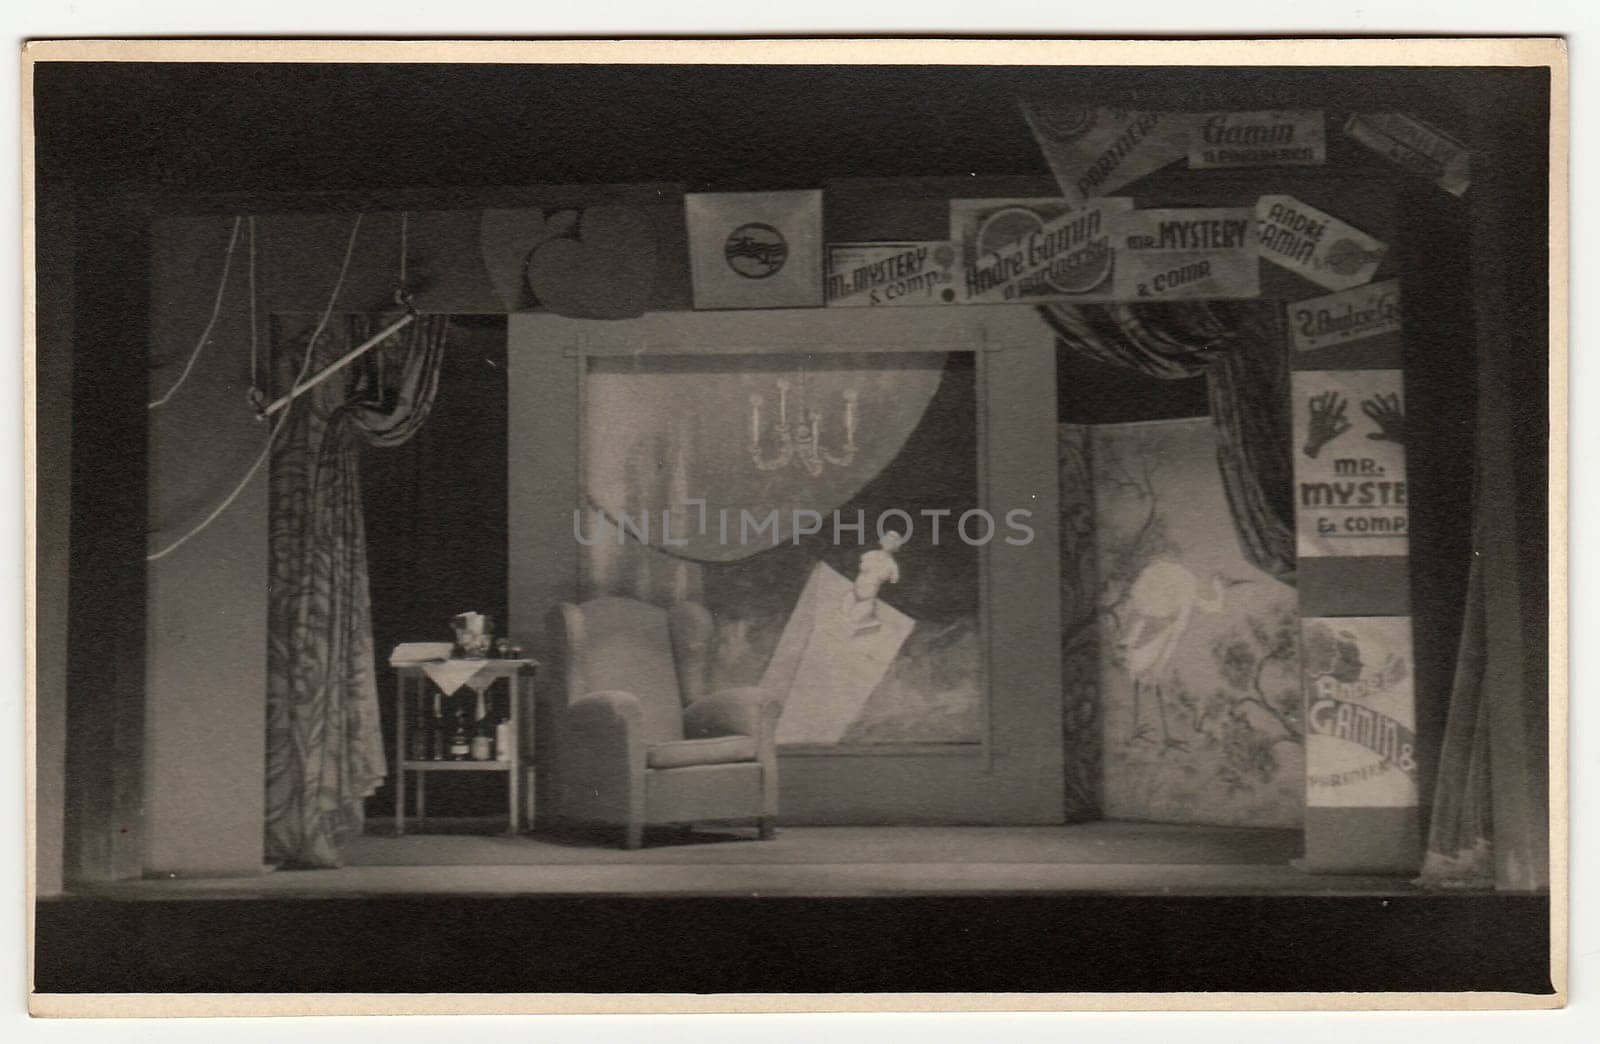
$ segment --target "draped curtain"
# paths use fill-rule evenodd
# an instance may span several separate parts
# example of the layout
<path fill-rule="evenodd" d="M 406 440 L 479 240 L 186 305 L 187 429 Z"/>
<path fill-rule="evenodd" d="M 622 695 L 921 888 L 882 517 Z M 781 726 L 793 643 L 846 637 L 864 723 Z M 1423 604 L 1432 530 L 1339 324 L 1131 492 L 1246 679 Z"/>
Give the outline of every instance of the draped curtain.
<path fill-rule="evenodd" d="M 946 358 L 942 353 L 830 353 L 751 356 L 673 355 L 591 359 L 584 380 L 583 472 L 588 510 L 579 521 L 586 595 L 620 594 L 664 604 L 699 599 L 704 563 L 733 562 L 792 539 L 794 512 L 817 512 L 831 532 L 831 512 L 855 496 L 901 453 L 941 383 Z M 781 422 L 792 430 L 814 421 L 820 452 L 839 458 L 852 438 L 856 448 L 848 464 L 824 462 L 814 475 L 797 460 L 779 465 Z M 760 468 L 751 455 L 752 437 L 757 455 L 770 467 Z M 865 519 L 869 541 L 875 519 Z M 758 529 L 771 515 L 776 526 Z"/>
<path fill-rule="evenodd" d="M 1521 260 L 1541 248 L 1519 243 L 1531 215 L 1544 212 L 1543 177 L 1529 177 L 1527 157 L 1543 151 L 1543 129 L 1495 108 L 1485 86 L 1478 107 L 1500 126 L 1482 128 L 1483 140 L 1514 143 L 1473 152 L 1471 272 L 1478 379 L 1471 569 L 1465 618 L 1438 772 L 1421 884 L 1434 887 L 1488 887 L 1514 891 L 1546 890 L 1550 883 L 1548 618 L 1542 574 L 1548 567 L 1543 511 L 1547 495 L 1542 475 L 1551 433 L 1538 405 L 1550 392 L 1544 381 L 1548 330 L 1542 312 L 1548 273 Z"/>
<path fill-rule="evenodd" d="M 361 446 L 399 446 L 425 423 L 436 393 L 448 319 L 442 316 L 417 319 L 393 339 L 295 400 L 274 447 L 270 464 L 270 559 L 265 848 L 267 861 L 291 868 L 339 866 L 338 841 L 363 826 L 363 801 L 386 776 L 375 675 L 359 458 Z M 308 373 L 314 373 L 369 337 L 375 320 L 358 315 L 333 324 L 309 349 L 303 336 L 277 347 L 278 386 L 289 387 L 311 351 Z"/>
<path fill-rule="evenodd" d="M 1150 304 L 1040 305 L 1041 314 L 1065 346 L 1096 361 L 1167 380 L 1206 376 L 1211 412 L 1218 436 L 1218 466 L 1242 552 L 1255 566 L 1287 583 L 1294 583 L 1295 555 L 1288 380 L 1282 336 L 1274 313 L 1251 302 L 1197 301 Z"/>
<path fill-rule="evenodd" d="M 1480 351 L 1481 380 L 1473 516 L 1473 551 L 1464 621 L 1439 764 L 1425 860 L 1418 884 L 1440 888 L 1489 888 L 1522 891 L 1548 888 L 1547 690 L 1529 675 L 1528 662 L 1543 655 L 1543 650 L 1524 646 L 1523 594 L 1512 520 L 1516 513 L 1515 453 L 1492 363 L 1485 348 Z"/>

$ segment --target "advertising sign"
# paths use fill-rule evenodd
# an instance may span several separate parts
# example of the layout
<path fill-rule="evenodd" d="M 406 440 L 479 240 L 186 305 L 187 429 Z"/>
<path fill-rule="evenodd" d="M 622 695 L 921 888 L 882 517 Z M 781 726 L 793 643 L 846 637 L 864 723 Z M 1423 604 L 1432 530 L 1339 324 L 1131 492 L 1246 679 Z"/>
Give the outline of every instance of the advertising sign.
<path fill-rule="evenodd" d="M 1408 807 L 1418 804 L 1411 618 L 1407 617 L 1302 618 L 1302 662 L 1306 723 L 1307 804 L 1312 807 Z"/>
<path fill-rule="evenodd" d="M 1196 298 L 1248 298 L 1260 295 L 1254 210 L 1245 208 L 1134 209 L 1121 216 L 1115 241 L 1116 259 L 1113 294 L 1120 300 L 1150 300 Z"/>
<path fill-rule="evenodd" d="M 685 203 L 695 309 L 806 307 L 823 305 L 822 264 L 822 192 L 814 190 L 752 193 L 686 194 Z"/>
<path fill-rule="evenodd" d="M 1401 113 L 1353 114 L 1345 124 L 1345 134 L 1402 167 L 1432 180 L 1453 195 L 1462 196 L 1470 185 L 1470 149 L 1460 141 L 1423 121 Z"/>
<path fill-rule="evenodd" d="M 1072 100 L 1039 99 L 1023 101 L 1024 114 L 1065 198 L 1073 207 L 1082 207 L 1092 198 L 1106 195 L 1143 176 L 1184 158 L 1188 151 L 1188 130 L 1193 115 L 1086 106 Z"/>
<path fill-rule="evenodd" d="M 1402 325 L 1399 281 L 1391 279 L 1357 288 L 1289 304 L 1287 308 L 1291 346 L 1297 351 L 1313 351 L 1400 330 Z"/>
<path fill-rule="evenodd" d="M 1406 555 L 1408 548 L 1408 512 L 1404 442 L 1405 422 L 1401 370 L 1385 370 L 1297 371 L 1292 376 L 1297 546 L 1301 557 L 1358 557 Z"/>
<path fill-rule="evenodd" d="M 1133 208 L 1130 198 L 1098 198 L 1079 209 L 1059 198 L 951 200 L 951 232 L 958 251 L 957 301 L 970 304 L 1033 303 L 1052 301 L 1103 301 L 1112 299 L 1113 239 L 1118 217 Z"/>
<path fill-rule="evenodd" d="M 956 301 L 956 251 L 949 242 L 925 242 L 829 244 L 826 283 L 827 304 L 831 307 L 912 306 L 937 305 Z"/>
<path fill-rule="evenodd" d="M 1256 210 L 1261 257 L 1290 270 L 1330 290 L 1345 290 L 1371 281 L 1388 248 L 1385 244 L 1335 217 L 1287 195 L 1266 195 L 1258 199 Z"/>
<path fill-rule="evenodd" d="M 1326 162 L 1326 144 L 1323 112 L 1319 110 L 1293 110 L 1288 111 L 1204 113 L 1195 117 L 1189 139 L 1188 166 L 1198 169 L 1264 166 L 1319 165 Z"/>

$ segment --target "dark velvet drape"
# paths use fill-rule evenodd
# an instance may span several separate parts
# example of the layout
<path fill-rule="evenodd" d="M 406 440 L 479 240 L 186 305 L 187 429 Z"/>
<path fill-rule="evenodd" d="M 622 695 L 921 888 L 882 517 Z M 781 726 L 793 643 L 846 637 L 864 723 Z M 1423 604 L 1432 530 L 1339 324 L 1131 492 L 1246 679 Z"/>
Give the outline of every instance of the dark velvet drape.
<path fill-rule="evenodd" d="M 1465 617 L 1438 769 L 1422 884 L 1435 887 L 1492 887 L 1509 891 L 1539 891 L 1551 886 L 1550 835 L 1548 510 L 1546 475 L 1552 432 L 1544 406 L 1548 399 L 1548 270 L 1543 261 L 1544 243 L 1530 231 L 1530 216 L 1545 213 L 1545 126 L 1494 106 L 1492 82 L 1483 84 L 1476 99 L 1486 121 L 1480 137 L 1505 146 L 1476 150 L 1473 156 L 1471 306 L 1475 318 L 1478 383 L 1472 523 L 1472 560 Z"/>
<path fill-rule="evenodd" d="M 1218 435 L 1218 464 L 1240 544 L 1247 560 L 1286 583 L 1294 583 L 1296 556 L 1294 530 L 1288 379 L 1282 334 L 1275 311 L 1257 303 L 1197 301 L 1152 304 L 1042 305 L 1039 310 L 1064 346 L 1096 360 L 1168 381 L 1206 375 L 1211 411 Z"/>
<path fill-rule="evenodd" d="M 362 827 L 363 801 L 386 776 L 375 676 L 359 456 L 362 445 L 395 446 L 409 439 L 427 418 L 436 391 L 447 319 L 440 317 L 416 320 L 392 341 L 296 399 L 273 450 L 270 477 L 270 557 L 265 852 L 268 861 L 293 868 L 339 866 L 338 840 Z M 287 387 L 310 350 L 313 368 L 326 365 L 369 337 L 372 321 L 354 316 L 311 344 L 280 345 L 277 368 Z"/>

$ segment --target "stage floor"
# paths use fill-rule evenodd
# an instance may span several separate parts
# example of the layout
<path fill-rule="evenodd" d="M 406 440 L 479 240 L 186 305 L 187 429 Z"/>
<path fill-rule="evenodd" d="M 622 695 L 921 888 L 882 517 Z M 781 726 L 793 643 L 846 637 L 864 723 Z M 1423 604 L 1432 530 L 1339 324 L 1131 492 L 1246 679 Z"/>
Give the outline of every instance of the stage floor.
<path fill-rule="evenodd" d="M 1405 877 L 1307 875 L 1291 865 L 1301 849 L 1298 831 L 1102 822 L 1046 827 L 787 827 L 771 842 L 754 841 L 752 831 L 733 828 L 650 832 L 644 849 L 625 852 L 612 837 L 515 837 L 493 833 L 493 821 L 437 821 L 427 824 L 428 833 L 381 834 L 386 822 L 344 846 L 345 867 L 324 870 L 270 871 L 248 878 L 152 879 L 97 886 L 75 894 L 128 899 L 330 897 L 403 895 L 602 896 L 882 896 L 1034 894 L 1187 895 L 1419 895 Z"/>

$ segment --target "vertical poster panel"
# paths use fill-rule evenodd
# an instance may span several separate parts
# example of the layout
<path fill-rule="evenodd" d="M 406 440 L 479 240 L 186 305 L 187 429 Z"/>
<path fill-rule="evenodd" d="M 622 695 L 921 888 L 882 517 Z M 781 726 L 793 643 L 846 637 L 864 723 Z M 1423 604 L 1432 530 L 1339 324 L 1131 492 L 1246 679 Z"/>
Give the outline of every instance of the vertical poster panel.
<path fill-rule="evenodd" d="M 1295 592 L 1244 559 L 1218 469 L 1215 424 L 1209 417 L 1095 426 L 1091 442 L 1097 594 L 1062 601 L 1091 607 L 1099 619 L 1101 741 L 1104 777 L 1101 813 L 1109 819 L 1283 827 L 1300 826 L 1304 813 L 1304 737 Z"/>
<path fill-rule="evenodd" d="M 1403 808 L 1418 803 L 1411 622 L 1409 617 L 1340 617 L 1302 620 L 1302 648 L 1306 714 L 1307 805 L 1321 808 Z"/>
<path fill-rule="evenodd" d="M 1408 550 L 1408 518 L 1404 440 L 1403 372 L 1397 369 L 1375 370 L 1311 370 L 1292 373 L 1296 512 L 1298 553 L 1302 558 L 1404 556 Z"/>

